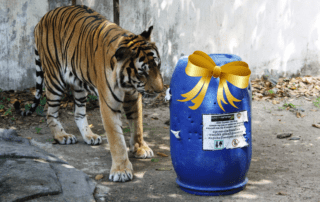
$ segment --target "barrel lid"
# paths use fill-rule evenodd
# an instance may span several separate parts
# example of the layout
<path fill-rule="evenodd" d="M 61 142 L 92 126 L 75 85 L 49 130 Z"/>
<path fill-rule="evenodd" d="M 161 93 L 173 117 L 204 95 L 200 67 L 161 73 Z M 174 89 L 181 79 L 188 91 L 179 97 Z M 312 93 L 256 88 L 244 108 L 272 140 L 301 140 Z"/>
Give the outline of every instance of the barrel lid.
<path fill-rule="evenodd" d="M 239 56 L 232 54 L 209 54 L 209 56 L 213 59 L 217 66 L 221 66 L 228 63 L 235 61 L 241 61 L 241 58 Z M 188 57 L 190 56 L 183 56 L 181 57 L 180 57 L 179 61 L 184 62 L 188 62 Z"/>

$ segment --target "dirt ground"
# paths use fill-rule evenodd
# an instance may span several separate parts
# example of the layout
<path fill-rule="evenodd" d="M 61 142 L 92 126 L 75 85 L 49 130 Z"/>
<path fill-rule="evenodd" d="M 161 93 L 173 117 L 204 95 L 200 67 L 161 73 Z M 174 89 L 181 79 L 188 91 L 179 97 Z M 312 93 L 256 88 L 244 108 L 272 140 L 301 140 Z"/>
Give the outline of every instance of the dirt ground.
<path fill-rule="evenodd" d="M 103 178 L 97 181 L 98 185 L 96 191 L 97 196 L 106 196 L 107 201 L 226 201 L 320 201 L 320 155 L 319 151 L 320 141 L 320 129 L 312 126 L 320 122 L 320 110 L 309 100 L 301 98 L 282 101 L 278 104 L 267 101 L 253 101 L 252 120 L 252 130 L 253 152 L 250 168 L 247 176 L 249 180 L 245 190 L 233 195 L 213 197 L 203 196 L 197 196 L 186 193 L 179 188 L 175 181 L 176 177 L 170 158 L 170 140 L 169 125 L 165 123 L 170 119 L 169 107 L 168 103 L 162 103 L 152 106 L 146 106 L 143 111 L 144 133 L 145 140 L 153 150 L 155 154 L 154 160 L 148 159 L 136 159 L 129 153 L 134 170 L 134 180 L 126 183 L 119 183 L 109 182 L 108 177 L 111 165 L 111 157 L 105 134 L 103 138 L 103 144 L 96 146 L 86 145 L 83 140 L 75 124 L 71 108 L 60 109 L 60 119 L 67 133 L 77 135 L 78 143 L 74 145 L 65 145 L 53 144 L 53 138 L 45 122 L 45 118 L 37 115 L 21 118 L 13 113 L 10 117 L 0 117 L 0 127 L 7 128 L 16 128 L 20 136 L 32 139 L 33 143 L 62 159 L 67 161 L 76 168 L 84 172 L 94 179 L 97 175 L 102 174 Z M 88 105 L 92 107 L 87 109 L 88 124 L 92 124 L 92 131 L 98 134 L 104 134 L 99 108 L 94 108 L 94 105 Z M 283 108 L 283 103 L 293 103 L 303 117 L 298 118 L 294 109 L 287 110 Z M 129 144 L 129 133 L 125 117 L 122 117 L 127 146 Z M 292 136 L 288 138 L 278 139 L 276 133 L 292 132 Z M 168 157 L 159 156 L 156 152 L 167 153 Z"/>

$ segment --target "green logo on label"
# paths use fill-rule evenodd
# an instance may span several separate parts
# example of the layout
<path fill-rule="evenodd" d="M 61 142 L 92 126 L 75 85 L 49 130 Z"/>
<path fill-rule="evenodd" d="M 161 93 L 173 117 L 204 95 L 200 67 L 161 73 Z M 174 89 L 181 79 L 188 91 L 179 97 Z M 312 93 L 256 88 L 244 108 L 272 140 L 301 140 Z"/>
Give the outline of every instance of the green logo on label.
<path fill-rule="evenodd" d="M 224 140 L 214 140 L 214 149 L 223 149 L 224 147 Z"/>

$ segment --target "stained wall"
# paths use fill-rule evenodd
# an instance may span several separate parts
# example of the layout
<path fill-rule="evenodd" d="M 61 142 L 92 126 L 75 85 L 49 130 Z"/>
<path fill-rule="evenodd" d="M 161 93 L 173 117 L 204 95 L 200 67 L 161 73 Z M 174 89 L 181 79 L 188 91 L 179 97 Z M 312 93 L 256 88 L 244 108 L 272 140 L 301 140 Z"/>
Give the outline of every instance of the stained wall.
<path fill-rule="evenodd" d="M 141 0 L 137 1 L 129 0 L 120 0 L 120 26 L 137 34 L 148 28 L 150 24 L 154 26 L 152 38 L 156 43 L 160 51 L 162 62 L 161 70 L 166 84 L 170 81 L 175 65 L 181 56 L 191 54 L 196 50 L 201 50 L 207 53 L 229 53 L 238 55 L 249 64 L 253 77 L 261 76 L 267 70 L 277 73 L 284 76 L 311 75 L 315 76 L 320 75 L 319 65 L 320 61 L 320 8 L 320 1 L 314 0 L 305 1 L 283 0 L 223 0 Z M 35 85 L 34 45 L 33 32 L 34 26 L 47 11 L 62 5 L 71 5 L 72 0 L 0 0 L 0 88 L 4 90 L 29 88 Z M 91 7 L 113 21 L 113 0 L 76 0 L 77 4 L 83 4 Z"/>
<path fill-rule="evenodd" d="M 33 32 L 34 28 L 43 15 L 50 10 L 56 7 L 64 5 L 71 5 L 71 0 L 0 0 L 0 89 L 5 90 L 19 90 L 35 86 L 36 77 L 35 72 L 34 43 L 34 37 Z"/>

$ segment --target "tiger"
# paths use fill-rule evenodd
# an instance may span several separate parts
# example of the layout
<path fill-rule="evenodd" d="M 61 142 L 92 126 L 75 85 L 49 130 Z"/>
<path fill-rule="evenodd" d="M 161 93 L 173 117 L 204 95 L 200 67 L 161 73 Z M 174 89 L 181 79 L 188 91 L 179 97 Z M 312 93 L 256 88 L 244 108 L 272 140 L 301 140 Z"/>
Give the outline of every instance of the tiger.
<path fill-rule="evenodd" d="M 143 139 L 142 108 L 142 97 L 153 98 L 163 91 L 164 85 L 160 70 L 161 62 L 159 52 L 155 43 L 150 41 L 153 25 L 138 35 L 132 33 L 111 22 L 94 10 L 84 5 L 58 7 L 45 14 L 34 28 L 36 76 L 36 93 L 31 109 L 21 112 L 22 116 L 31 115 L 36 109 L 39 104 L 42 93 L 43 81 L 45 86 L 46 99 L 48 106 L 46 118 L 48 126 L 55 140 L 60 144 L 74 144 L 78 141 L 74 135 L 66 133 L 60 122 L 58 110 L 65 91 L 71 87 L 74 100 L 74 115 L 75 121 L 85 143 L 89 145 L 97 145 L 102 143 L 102 138 L 90 130 L 86 115 L 86 102 L 88 93 L 95 94 L 99 99 L 100 112 L 110 149 L 112 161 L 109 180 L 116 182 L 126 182 L 133 179 L 133 169 L 132 164 L 129 160 L 121 120 L 121 108 L 124 111 L 129 124 L 130 132 L 130 150 L 136 158 L 152 158 L 154 154 L 152 150 Z M 21 107 L 17 106 L 16 111 Z"/>

